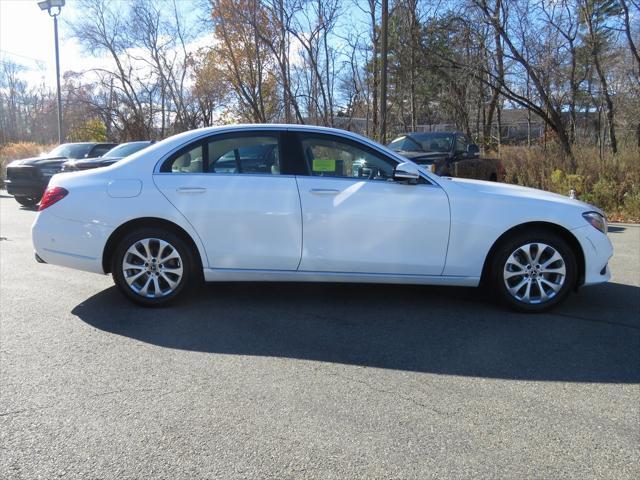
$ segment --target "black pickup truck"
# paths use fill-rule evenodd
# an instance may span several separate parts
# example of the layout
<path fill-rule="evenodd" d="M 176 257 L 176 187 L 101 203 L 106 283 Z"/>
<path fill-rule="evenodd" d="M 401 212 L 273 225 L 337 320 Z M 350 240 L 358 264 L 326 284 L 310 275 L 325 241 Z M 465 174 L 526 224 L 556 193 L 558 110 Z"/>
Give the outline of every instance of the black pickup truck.
<path fill-rule="evenodd" d="M 50 152 L 39 157 L 16 160 L 8 165 L 6 171 L 5 186 L 8 193 L 13 195 L 17 202 L 25 206 L 35 206 L 40 200 L 52 176 L 62 170 L 62 164 L 70 159 L 82 159 L 99 157 L 117 145 L 112 143 L 69 143 L 60 145 Z"/>
<path fill-rule="evenodd" d="M 441 176 L 451 176 L 496 181 L 502 176 L 501 163 L 496 159 L 480 158 L 478 146 L 471 142 L 463 132 L 419 132 L 417 133 L 407 133 L 399 136 L 389 143 L 388 147 L 414 162 Z"/>

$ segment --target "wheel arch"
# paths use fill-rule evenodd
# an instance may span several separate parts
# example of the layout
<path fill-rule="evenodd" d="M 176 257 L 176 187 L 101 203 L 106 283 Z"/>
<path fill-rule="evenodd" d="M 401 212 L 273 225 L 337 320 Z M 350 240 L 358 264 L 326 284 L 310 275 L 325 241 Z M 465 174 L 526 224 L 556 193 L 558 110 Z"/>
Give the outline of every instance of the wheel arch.
<path fill-rule="evenodd" d="M 576 256 L 576 261 L 578 269 L 578 275 L 576 288 L 584 283 L 585 275 L 585 258 L 583 250 L 577 238 L 569 230 L 562 226 L 551 222 L 537 221 L 539 222 L 529 222 L 517 225 L 507 230 L 494 242 L 485 258 L 481 276 L 481 283 L 485 284 L 488 279 L 491 261 L 496 251 L 505 240 L 515 234 L 531 229 L 540 229 L 549 231 L 558 235 L 566 241 L 574 252 Z"/>
<path fill-rule="evenodd" d="M 196 262 L 196 271 L 200 266 L 200 271 L 204 266 L 199 248 L 190 234 L 180 226 L 175 223 L 165 219 L 153 217 L 143 217 L 130 220 L 119 226 L 109 237 L 104 247 L 102 258 L 102 268 L 105 273 L 111 273 L 111 261 L 120 240 L 126 235 L 137 228 L 149 227 L 154 228 L 164 228 L 180 236 L 191 248 Z"/>

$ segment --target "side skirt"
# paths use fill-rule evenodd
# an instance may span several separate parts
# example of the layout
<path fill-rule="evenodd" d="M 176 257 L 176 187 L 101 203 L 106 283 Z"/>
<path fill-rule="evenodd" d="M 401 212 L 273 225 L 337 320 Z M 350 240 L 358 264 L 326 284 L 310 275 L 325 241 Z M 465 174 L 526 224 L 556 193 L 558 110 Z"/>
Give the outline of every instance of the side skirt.
<path fill-rule="evenodd" d="M 440 285 L 470 287 L 477 287 L 481 277 L 413 275 L 353 273 L 329 272 L 297 271 L 265 270 L 229 269 L 212 269 L 204 268 L 204 277 L 206 282 L 231 282 L 236 281 L 241 282 L 245 281 L 250 282 L 254 281 L 259 282 L 265 281 L 280 282 L 329 282 L 362 283 L 414 284 L 423 285 Z"/>

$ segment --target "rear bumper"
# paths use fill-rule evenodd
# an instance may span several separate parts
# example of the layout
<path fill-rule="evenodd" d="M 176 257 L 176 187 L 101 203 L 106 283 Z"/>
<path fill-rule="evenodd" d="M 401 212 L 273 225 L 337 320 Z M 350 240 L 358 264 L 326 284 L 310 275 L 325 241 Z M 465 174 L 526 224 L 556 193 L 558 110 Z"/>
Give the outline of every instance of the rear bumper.
<path fill-rule="evenodd" d="M 88 223 L 71 220 L 60 217 L 47 210 L 39 213 L 32 227 L 32 241 L 35 249 L 36 259 L 44 263 L 53 264 L 96 273 L 104 273 L 102 266 L 102 256 L 105 244 L 113 229 L 97 223 Z M 55 205 L 50 208 L 55 210 Z"/>

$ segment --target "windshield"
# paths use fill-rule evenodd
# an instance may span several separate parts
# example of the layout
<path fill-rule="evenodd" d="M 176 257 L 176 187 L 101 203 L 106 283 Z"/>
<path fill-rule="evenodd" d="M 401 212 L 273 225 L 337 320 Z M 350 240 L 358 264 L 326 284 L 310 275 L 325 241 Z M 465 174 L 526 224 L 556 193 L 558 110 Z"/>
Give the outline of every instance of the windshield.
<path fill-rule="evenodd" d="M 415 133 L 417 134 L 406 135 L 399 137 L 391 142 L 388 146 L 395 151 L 414 152 L 437 153 L 445 153 L 450 151 L 453 143 L 454 135 L 446 133 Z"/>
<path fill-rule="evenodd" d="M 55 157 L 64 157 L 72 159 L 81 159 L 86 157 L 86 156 L 94 145 L 92 144 L 62 144 L 57 147 L 50 152 L 48 156 Z"/>
<path fill-rule="evenodd" d="M 147 147 L 151 143 L 146 141 L 140 142 L 131 142 L 122 144 L 113 148 L 104 154 L 102 158 L 122 158 L 132 154 Z"/>

